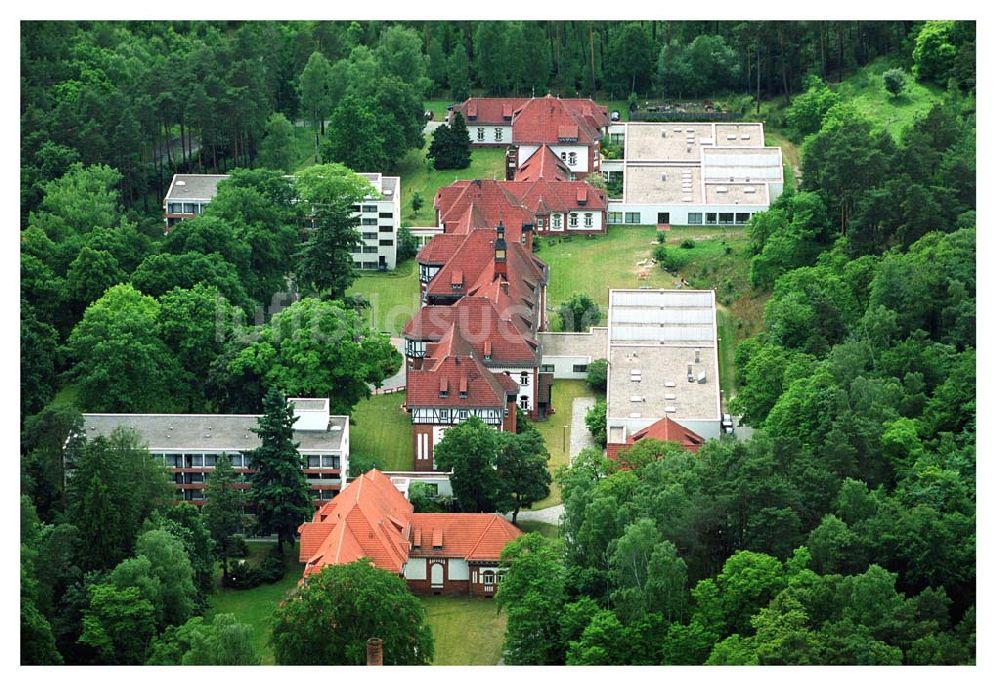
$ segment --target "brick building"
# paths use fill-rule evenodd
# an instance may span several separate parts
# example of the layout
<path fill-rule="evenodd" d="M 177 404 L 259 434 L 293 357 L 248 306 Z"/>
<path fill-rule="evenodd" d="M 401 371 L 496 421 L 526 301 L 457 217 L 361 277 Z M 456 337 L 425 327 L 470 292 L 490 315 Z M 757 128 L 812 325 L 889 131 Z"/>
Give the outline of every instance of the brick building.
<path fill-rule="evenodd" d="M 374 566 L 403 577 L 413 593 L 492 597 L 504 573 L 499 561 L 503 546 L 523 533 L 501 516 L 494 513 L 414 513 L 412 506 L 385 475 L 377 470 L 371 470 L 350 483 L 338 497 L 318 510 L 311 521 L 300 526 L 300 561 L 304 563 L 303 580 L 328 565 L 349 563 L 367 557 Z"/>

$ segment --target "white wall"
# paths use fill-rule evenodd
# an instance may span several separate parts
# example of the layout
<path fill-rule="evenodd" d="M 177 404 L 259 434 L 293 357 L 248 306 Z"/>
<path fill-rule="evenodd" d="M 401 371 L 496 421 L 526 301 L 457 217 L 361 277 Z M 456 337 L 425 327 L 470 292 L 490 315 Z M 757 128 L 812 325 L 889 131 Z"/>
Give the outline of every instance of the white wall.
<path fill-rule="evenodd" d="M 450 558 L 448 559 L 447 578 L 450 580 L 469 580 L 469 567 L 467 561 L 463 559 Z"/>
<path fill-rule="evenodd" d="M 589 356 L 547 356 L 543 355 L 541 362 L 544 365 L 550 365 L 554 366 L 553 375 L 555 379 L 572 379 L 585 380 L 587 376 L 587 372 L 574 372 L 572 366 L 577 365 L 589 364 L 594 360 Z"/>
<path fill-rule="evenodd" d="M 533 368 L 489 368 L 493 372 L 509 372 L 511 377 L 519 385 L 518 396 L 516 403 L 518 407 L 521 407 L 521 396 L 524 395 L 528 397 L 528 403 L 529 407 L 528 411 L 532 411 L 536 405 L 535 402 L 535 373 Z M 527 372 L 528 385 L 523 385 L 520 384 L 522 372 Z"/>
<path fill-rule="evenodd" d="M 426 562 L 426 558 L 413 558 L 408 560 L 404 567 L 404 578 L 408 580 L 427 580 Z"/>
<path fill-rule="evenodd" d="M 752 215 L 767 210 L 769 205 L 750 204 L 726 205 L 715 204 L 710 205 L 686 203 L 676 204 L 649 205 L 641 204 L 630 204 L 622 202 L 609 202 L 608 213 L 619 212 L 623 214 L 622 219 L 624 223 L 624 214 L 636 212 L 640 214 L 640 221 L 637 225 L 656 225 L 658 213 L 669 212 L 671 225 L 688 225 L 688 213 L 702 213 L 703 226 L 716 227 L 704 223 L 704 215 L 709 212 L 720 213 L 748 213 Z M 634 225 L 632 224 L 612 224 L 608 225 Z"/>
<path fill-rule="evenodd" d="M 562 157 L 562 153 L 566 153 L 566 157 L 565 162 L 572 172 L 580 174 L 581 179 L 588 173 L 590 149 L 587 145 L 550 145 L 550 149 L 558 156 Z M 539 145 L 520 145 L 518 148 L 518 166 L 522 164 L 538 149 Z M 569 155 L 570 151 L 576 153 L 576 164 L 569 164 Z"/>
<path fill-rule="evenodd" d="M 466 122 L 469 134 L 470 140 L 473 145 L 506 145 L 512 143 L 512 127 L 510 124 L 506 125 L 479 124 L 475 121 L 467 121 Z M 478 128 L 484 128 L 484 139 L 479 142 L 478 135 Z M 501 128 L 501 139 L 496 141 L 495 134 L 495 128 Z"/>

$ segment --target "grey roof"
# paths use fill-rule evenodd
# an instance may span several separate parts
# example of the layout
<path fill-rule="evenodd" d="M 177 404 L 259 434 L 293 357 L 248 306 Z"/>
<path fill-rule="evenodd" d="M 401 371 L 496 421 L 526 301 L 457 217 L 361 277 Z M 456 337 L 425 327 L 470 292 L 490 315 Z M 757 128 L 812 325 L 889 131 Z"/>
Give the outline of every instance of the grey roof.
<path fill-rule="evenodd" d="M 249 451 L 260 445 L 260 438 L 250 430 L 257 426 L 259 415 L 151 414 L 84 414 L 85 432 L 88 437 L 109 436 L 118 426 L 135 429 L 153 452 L 169 451 L 224 452 Z M 299 445 L 300 452 L 344 453 L 348 446 L 346 437 L 348 417 L 331 415 L 328 430 L 295 430 L 292 437 Z"/>
<path fill-rule="evenodd" d="M 229 178 L 229 175 L 187 174 L 175 174 L 167 194 L 166 200 L 204 200 L 209 201 L 214 198 L 217 193 L 217 187 L 220 181 Z"/>
<path fill-rule="evenodd" d="M 588 333 L 548 332 L 542 332 L 538 334 L 538 339 L 541 346 L 543 359 L 547 357 L 590 357 L 594 359 L 607 357 L 608 327 L 592 327 Z"/>

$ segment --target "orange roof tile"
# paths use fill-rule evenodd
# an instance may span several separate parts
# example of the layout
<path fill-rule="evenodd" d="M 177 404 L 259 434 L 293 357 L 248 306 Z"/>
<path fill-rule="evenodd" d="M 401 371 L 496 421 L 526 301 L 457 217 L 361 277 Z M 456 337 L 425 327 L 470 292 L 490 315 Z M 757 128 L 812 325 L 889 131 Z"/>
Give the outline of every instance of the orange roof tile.
<path fill-rule="evenodd" d="M 432 547 L 423 546 L 411 549 L 411 556 L 436 556 L 459 557 L 472 561 L 497 561 L 505 544 L 523 534 L 520 530 L 500 515 L 493 513 L 457 513 L 453 514 L 415 513 L 413 517 L 413 535 L 422 535 L 424 540 L 433 535 L 436 541 L 440 538 L 441 548 L 436 550 Z"/>

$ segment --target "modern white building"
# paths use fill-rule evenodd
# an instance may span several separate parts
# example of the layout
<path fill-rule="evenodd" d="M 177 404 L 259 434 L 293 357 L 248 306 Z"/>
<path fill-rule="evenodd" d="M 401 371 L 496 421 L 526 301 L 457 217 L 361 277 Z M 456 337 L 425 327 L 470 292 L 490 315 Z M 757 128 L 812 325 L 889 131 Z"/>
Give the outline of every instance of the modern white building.
<path fill-rule="evenodd" d="M 372 185 L 372 193 L 360 204 L 355 206 L 359 223 L 358 228 L 364 244 L 355 248 L 352 255 L 354 261 L 361 270 L 392 270 L 396 267 L 398 235 L 401 220 L 400 201 L 400 177 L 385 176 L 380 173 L 358 173 Z M 230 175 L 186 174 L 175 174 L 163 204 L 166 233 L 179 221 L 200 215 L 217 194 L 219 183 Z"/>
<path fill-rule="evenodd" d="M 586 380 L 590 364 L 595 360 L 607 358 L 608 327 L 592 327 L 588 333 L 554 332 L 540 332 L 538 338 L 542 353 L 540 372 L 553 374 L 554 379 L 569 379 Z"/>
<path fill-rule="evenodd" d="M 373 192 L 360 205 L 356 205 L 359 218 L 359 231 L 362 235 L 363 245 L 354 248 L 353 259 L 361 270 L 394 270 L 397 262 L 397 246 L 401 215 L 400 208 L 400 177 L 384 176 L 380 173 L 360 173 L 359 175 L 367 179 L 373 187 Z"/>
<path fill-rule="evenodd" d="M 601 169 L 607 181 L 622 180 L 622 195 L 621 199 L 609 199 L 608 224 L 677 225 L 744 225 L 756 213 L 767 210 L 783 190 L 783 161 L 780 147 L 765 147 L 762 123 L 703 123 L 632 122 L 609 126 L 610 140 L 624 144 L 624 159 L 602 161 Z"/>
<path fill-rule="evenodd" d="M 717 344 L 718 338 L 714 290 L 613 290 L 609 294 L 607 422 L 609 444 L 624 444 L 630 436 L 666 416 L 707 440 L 720 436 L 722 415 Z"/>

